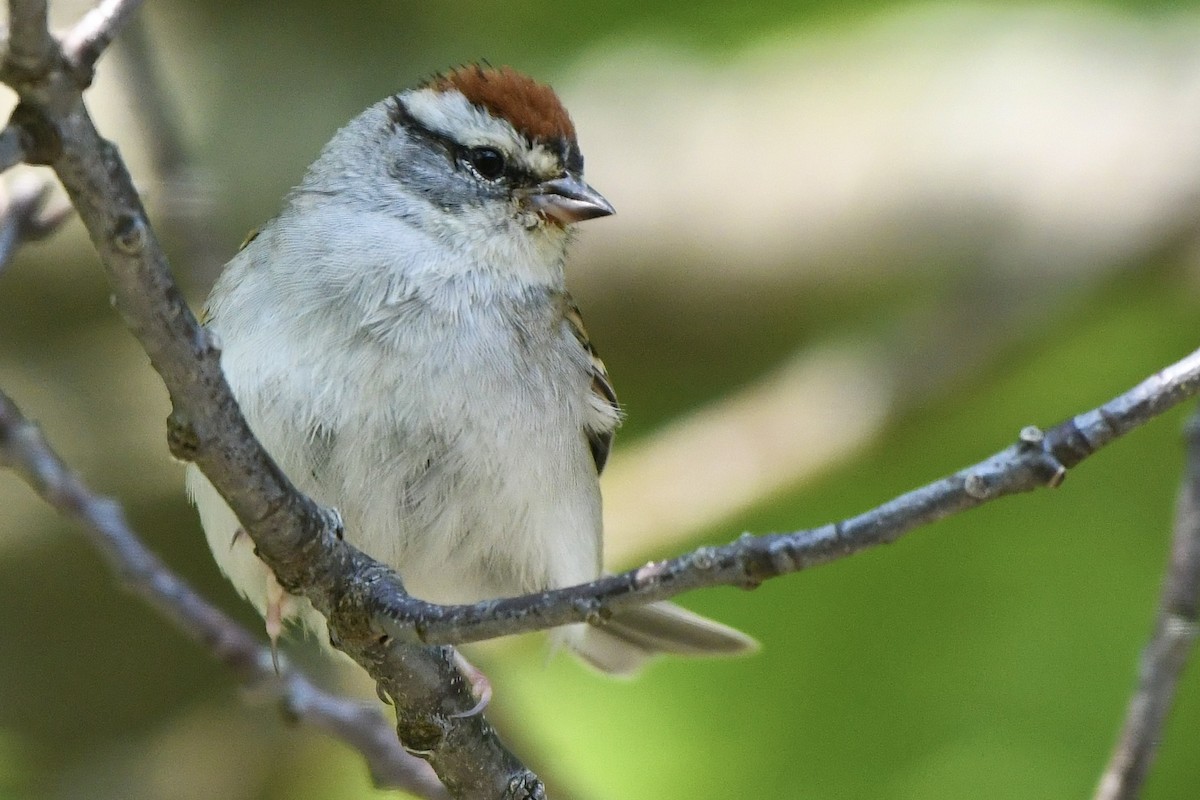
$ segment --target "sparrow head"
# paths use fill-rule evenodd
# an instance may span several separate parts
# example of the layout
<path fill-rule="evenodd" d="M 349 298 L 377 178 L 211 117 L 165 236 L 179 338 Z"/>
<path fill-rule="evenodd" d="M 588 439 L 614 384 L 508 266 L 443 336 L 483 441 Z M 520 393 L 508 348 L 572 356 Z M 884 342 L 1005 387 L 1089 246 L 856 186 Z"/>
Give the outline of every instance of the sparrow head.
<path fill-rule="evenodd" d="M 455 174 L 442 201 L 457 204 L 506 202 L 528 228 L 547 223 L 558 227 L 614 213 L 612 206 L 583 180 L 583 161 L 571 118 L 552 89 L 508 67 L 495 68 L 470 65 L 439 75 L 421 86 L 395 96 L 390 118 L 409 135 L 423 140 L 442 157 Z M 427 185 L 432 195 L 438 190 Z"/>
<path fill-rule="evenodd" d="M 326 205 L 368 214 L 376 220 L 393 219 L 438 243 L 443 252 L 466 254 L 462 263 L 482 264 L 504 271 L 548 268 L 551 274 L 559 272 L 571 224 L 615 213 L 613 207 L 583 179 L 583 162 L 571 118 L 551 88 L 507 67 L 468 65 L 440 75 L 376 104 L 345 126 L 328 143 L 292 197 L 293 207 Z"/>

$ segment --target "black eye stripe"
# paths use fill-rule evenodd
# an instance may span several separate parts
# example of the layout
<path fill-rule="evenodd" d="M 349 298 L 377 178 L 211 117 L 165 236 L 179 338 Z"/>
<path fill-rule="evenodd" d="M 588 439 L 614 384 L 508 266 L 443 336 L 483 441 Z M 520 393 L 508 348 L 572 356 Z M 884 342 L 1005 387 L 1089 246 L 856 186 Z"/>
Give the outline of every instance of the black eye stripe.
<path fill-rule="evenodd" d="M 431 129 L 424 124 L 411 114 L 403 101 L 397 95 L 392 98 L 388 110 L 389 120 L 394 128 L 402 128 L 416 136 L 444 146 L 450 143 L 447 137 Z"/>
<path fill-rule="evenodd" d="M 485 180 L 498 181 L 502 179 L 513 187 L 525 187 L 534 186 L 550 176 L 537 176 L 515 158 L 509 158 L 496 148 L 484 146 L 467 147 L 456 142 L 450 137 L 425 125 L 410 113 L 398 94 L 392 98 L 389 109 L 389 121 L 394 127 L 401 128 L 441 149 L 452 163 L 457 160 Z M 504 162 L 503 172 L 495 178 L 487 178 L 476 165 L 472 163 L 469 157 L 472 151 L 490 149 L 499 154 Z M 552 142 L 541 142 L 551 148 L 569 171 L 578 171 L 575 166 L 582 167 L 582 160 L 576 146 L 567 140 L 560 139 Z"/>

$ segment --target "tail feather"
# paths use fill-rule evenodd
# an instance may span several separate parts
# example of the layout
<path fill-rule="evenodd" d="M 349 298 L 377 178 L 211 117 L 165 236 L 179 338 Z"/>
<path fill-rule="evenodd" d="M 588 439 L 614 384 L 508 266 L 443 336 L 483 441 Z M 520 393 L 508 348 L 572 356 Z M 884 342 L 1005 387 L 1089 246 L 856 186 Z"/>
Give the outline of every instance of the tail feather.
<path fill-rule="evenodd" d="M 587 626 L 582 635 L 570 636 L 572 649 L 587 663 L 604 672 L 616 675 L 631 675 L 657 654 L 672 654 L 688 656 L 725 656 L 745 654 L 759 649 L 754 639 L 735 629 L 667 602 L 661 602 L 621 612 L 600 626 Z"/>

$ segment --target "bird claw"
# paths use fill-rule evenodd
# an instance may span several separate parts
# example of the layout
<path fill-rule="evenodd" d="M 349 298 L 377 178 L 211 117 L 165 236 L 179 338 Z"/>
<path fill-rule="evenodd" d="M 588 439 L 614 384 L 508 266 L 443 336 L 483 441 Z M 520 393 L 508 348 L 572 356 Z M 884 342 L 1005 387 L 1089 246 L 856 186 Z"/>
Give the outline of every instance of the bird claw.
<path fill-rule="evenodd" d="M 270 641 L 273 666 L 277 675 L 281 672 L 278 649 L 278 642 L 283 630 L 283 605 L 287 595 L 275 578 L 273 574 L 269 574 L 267 581 L 267 603 L 266 612 L 264 616 L 266 631 Z"/>
<path fill-rule="evenodd" d="M 472 695 L 478 701 L 472 708 L 464 712 L 457 712 L 449 715 L 453 718 L 468 718 L 483 712 L 490 703 L 492 696 L 492 687 L 490 681 L 482 671 L 477 668 L 456 650 L 454 650 L 454 661 L 459 670 L 465 675 L 471 686 Z"/>

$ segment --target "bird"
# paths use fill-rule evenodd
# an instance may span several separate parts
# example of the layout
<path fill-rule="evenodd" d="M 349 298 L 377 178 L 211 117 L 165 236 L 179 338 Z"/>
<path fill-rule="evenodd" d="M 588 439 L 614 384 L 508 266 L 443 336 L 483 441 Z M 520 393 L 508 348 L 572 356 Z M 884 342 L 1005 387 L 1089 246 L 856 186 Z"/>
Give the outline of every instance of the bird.
<path fill-rule="evenodd" d="M 564 265 L 576 224 L 614 214 L 614 206 L 586 182 L 574 122 L 552 88 L 510 67 L 468 64 L 440 73 L 367 108 L 333 135 L 273 219 L 254 232 L 220 273 L 201 318 L 221 348 L 221 363 L 233 395 L 256 438 L 302 492 L 340 513 L 348 542 L 397 571 L 411 596 L 442 604 L 470 603 L 586 583 L 602 575 L 602 508 L 599 481 L 624 413 L 565 281 Z M 610 619 L 555 628 L 553 637 L 598 671 L 631 675 L 656 654 L 727 655 L 752 651 L 756 641 L 735 629 L 666 601 L 617 612 Z M 272 647 L 289 621 L 324 634 L 323 620 L 306 600 L 286 593 L 258 557 L 234 514 L 194 464 L 185 479 L 216 562 L 240 593 L 264 616 Z"/>

